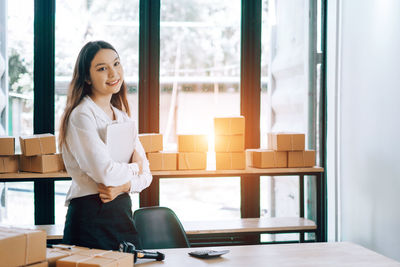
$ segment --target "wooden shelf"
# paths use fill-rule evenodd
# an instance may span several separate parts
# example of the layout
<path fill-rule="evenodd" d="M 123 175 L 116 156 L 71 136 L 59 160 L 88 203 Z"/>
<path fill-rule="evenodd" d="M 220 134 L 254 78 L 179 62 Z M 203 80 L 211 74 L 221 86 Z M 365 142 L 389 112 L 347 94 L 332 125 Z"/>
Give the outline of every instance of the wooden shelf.
<path fill-rule="evenodd" d="M 11 179 L 9 180 L 16 179 L 35 178 L 70 178 L 69 174 L 67 172 L 63 171 L 61 172 L 41 173 L 26 172 L 10 173 L 0 173 L 0 179 Z"/>
<path fill-rule="evenodd" d="M 279 168 L 263 169 L 246 167 L 248 168 L 241 170 L 195 170 L 157 171 L 152 171 L 152 176 L 160 178 L 175 178 L 208 177 L 240 176 L 247 175 L 262 175 L 269 176 L 292 175 L 294 174 L 301 175 L 320 173 L 324 172 L 324 169 L 320 167 L 304 168 Z M 0 173 L 0 179 L 27 179 L 50 178 L 71 178 L 67 172 L 63 171 L 64 172 L 40 173 L 27 172 L 9 173 Z"/>
<path fill-rule="evenodd" d="M 187 170 L 167 171 L 153 171 L 152 174 L 153 176 L 163 178 L 172 178 L 195 177 L 215 177 L 232 176 L 255 175 L 277 176 L 286 174 L 293 175 L 293 174 L 302 175 L 320 173 L 324 172 L 324 169 L 320 167 L 302 168 L 277 168 L 263 169 L 247 167 L 246 169 L 240 170 L 193 170 L 185 171 Z"/>

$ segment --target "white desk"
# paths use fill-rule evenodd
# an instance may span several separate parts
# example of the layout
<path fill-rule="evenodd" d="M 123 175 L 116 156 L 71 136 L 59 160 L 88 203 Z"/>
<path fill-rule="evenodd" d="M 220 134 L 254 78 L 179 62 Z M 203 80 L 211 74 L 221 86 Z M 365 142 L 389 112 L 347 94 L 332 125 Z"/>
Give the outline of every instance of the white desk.
<path fill-rule="evenodd" d="M 385 266 L 390 267 L 395 266 L 399 267 L 400 263 L 363 247 L 352 243 L 342 242 L 344 243 L 312 243 L 292 244 L 235 246 L 229 247 L 213 247 L 217 250 L 230 249 L 229 253 L 217 258 L 211 259 L 200 259 L 189 256 L 188 252 L 202 248 L 169 249 L 161 250 L 157 250 L 165 254 L 165 260 L 161 262 L 145 259 L 140 259 L 134 266 L 189 267 L 213 266 L 224 267 L 247 266 L 251 267 L 292 266 L 330 266 L 334 267 L 341 266 L 380 267 Z"/>

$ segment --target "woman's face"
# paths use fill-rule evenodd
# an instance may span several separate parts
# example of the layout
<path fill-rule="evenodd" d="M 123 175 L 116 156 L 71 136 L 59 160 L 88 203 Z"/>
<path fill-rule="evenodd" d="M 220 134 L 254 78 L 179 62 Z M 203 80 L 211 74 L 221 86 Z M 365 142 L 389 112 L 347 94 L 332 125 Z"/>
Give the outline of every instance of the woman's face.
<path fill-rule="evenodd" d="M 114 50 L 110 49 L 102 49 L 97 52 L 91 63 L 90 70 L 90 81 L 87 82 L 92 85 L 92 94 L 98 96 L 108 96 L 119 92 L 123 81 L 123 70 L 118 54 Z"/>

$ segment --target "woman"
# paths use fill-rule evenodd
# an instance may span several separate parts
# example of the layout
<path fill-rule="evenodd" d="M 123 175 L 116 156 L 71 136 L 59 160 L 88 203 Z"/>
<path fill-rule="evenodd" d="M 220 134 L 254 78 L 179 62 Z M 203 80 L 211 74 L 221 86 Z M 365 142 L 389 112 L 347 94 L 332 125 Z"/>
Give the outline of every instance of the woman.
<path fill-rule="evenodd" d="M 81 50 L 76 61 L 72 80 L 69 89 L 66 108 L 62 118 L 59 139 L 66 170 L 72 178 L 72 183 L 66 198 L 67 211 L 63 243 L 109 250 L 117 250 L 121 241 L 129 241 L 139 248 L 141 247 L 132 218 L 131 201 L 129 193 L 141 191 L 150 185 L 152 178 L 144 150 L 136 134 L 136 147 L 132 155 L 131 163 L 121 163 L 112 160 L 105 143 L 106 133 L 106 127 L 111 124 L 131 121 L 129 107 L 127 99 L 127 89 L 123 75 L 123 71 L 118 54 L 111 45 L 103 41 L 88 42 Z"/>

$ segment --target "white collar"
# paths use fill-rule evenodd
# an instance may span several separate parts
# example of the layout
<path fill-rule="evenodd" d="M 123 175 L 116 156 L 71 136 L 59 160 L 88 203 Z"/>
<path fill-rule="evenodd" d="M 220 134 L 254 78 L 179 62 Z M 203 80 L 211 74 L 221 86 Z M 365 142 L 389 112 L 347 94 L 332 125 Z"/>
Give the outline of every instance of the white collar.
<path fill-rule="evenodd" d="M 102 108 L 101 108 L 93 101 L 89 95 L 87 95 L 83 98 L 96 110 L 96 114 L 104 121 L 109 123 L 113 123 L 118 122 L 122 119 L 120 114 L 120 110 L 116 108 L 110 104 L 116 118 L 116 120 L 111 120 L 111 119 Z"/>

